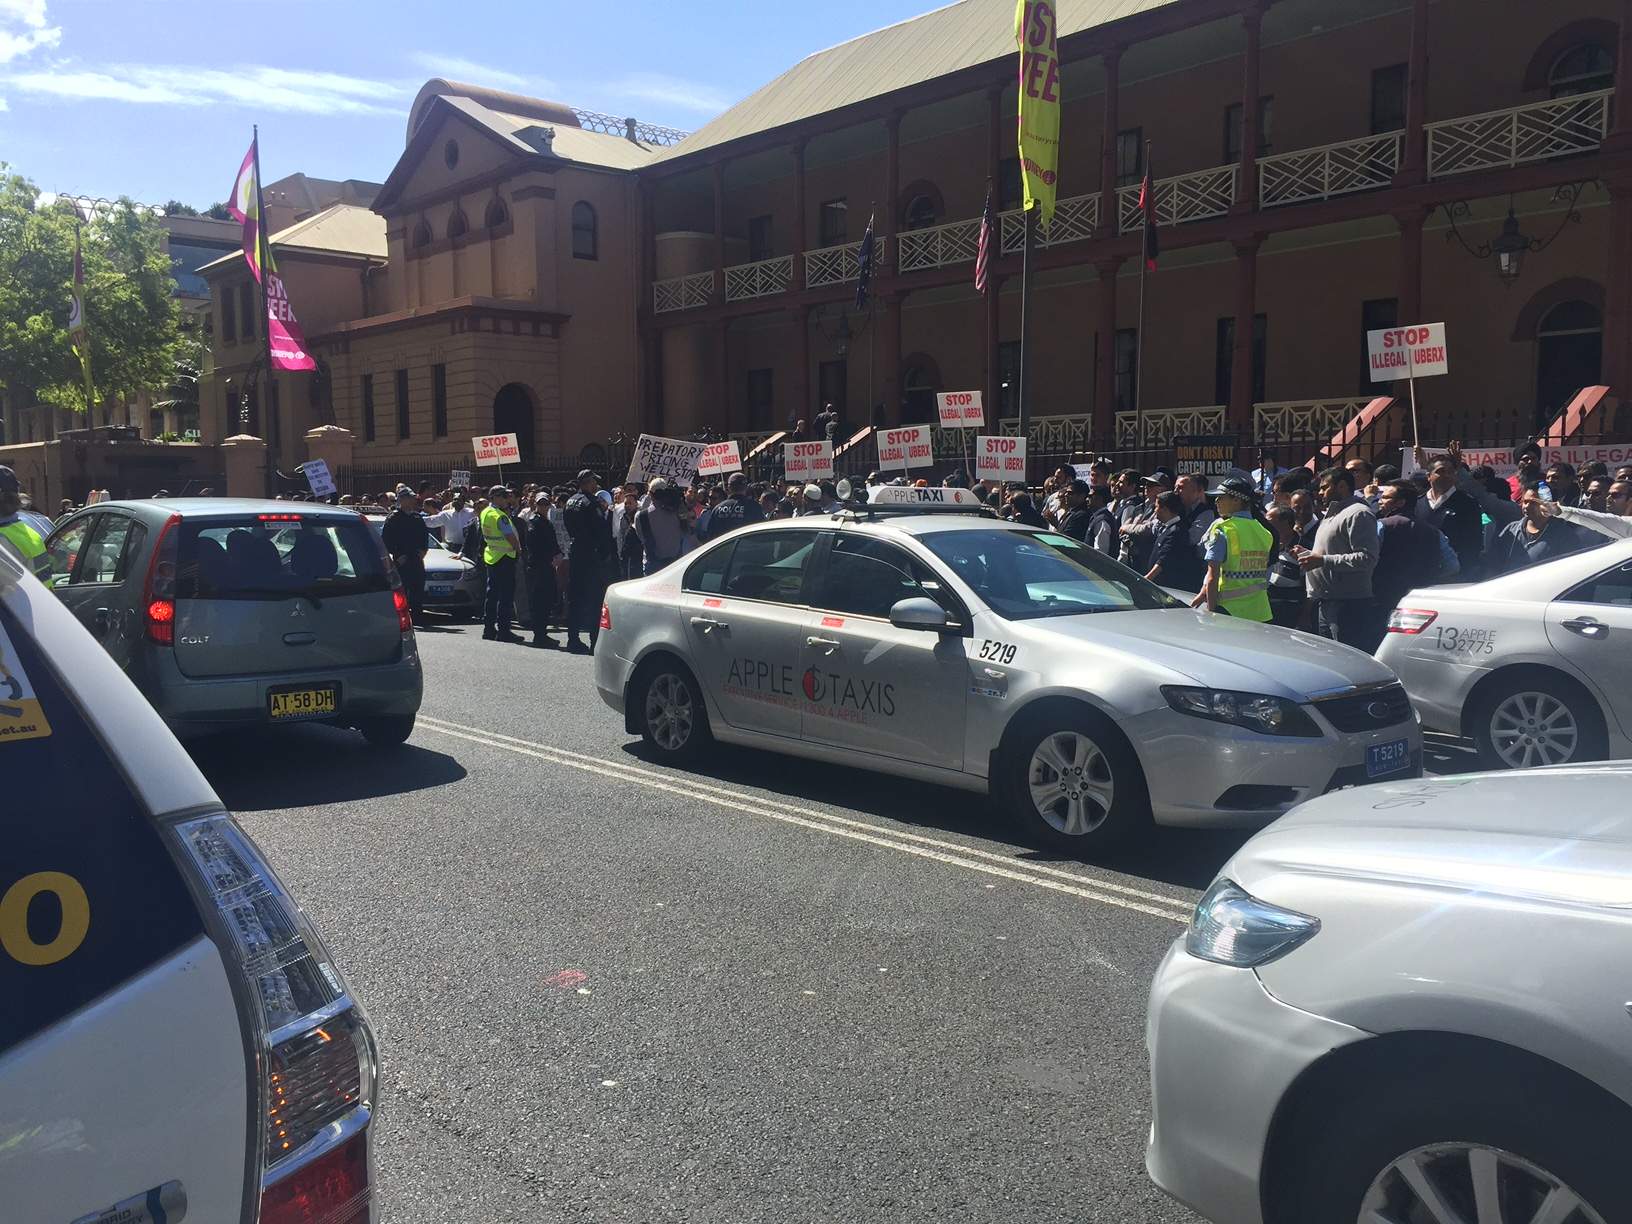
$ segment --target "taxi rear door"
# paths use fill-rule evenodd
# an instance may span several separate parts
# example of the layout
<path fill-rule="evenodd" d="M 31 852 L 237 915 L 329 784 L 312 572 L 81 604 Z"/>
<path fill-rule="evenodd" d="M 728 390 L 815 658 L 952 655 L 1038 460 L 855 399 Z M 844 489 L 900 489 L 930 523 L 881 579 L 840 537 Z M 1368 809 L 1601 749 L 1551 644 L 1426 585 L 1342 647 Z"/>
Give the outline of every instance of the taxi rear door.
<path fill-rule="evenodd" d="M 693 663 L 719 714 L 732 728 L 797 739 L 800 731 L 799 667 L 802 645 L 811 616 L 804 590 L 820 533 L 813 530 L 787 529 L 743 532 L 710 549 L 687 569 L 682 596 L 682 618 Z"/>
<path fill-rule="evenodd" d="M 807 741 L 954 770 L 963 768 L 969 664 L 963 635 L 897 627 L 889 619 L 890 608 L 901 599 L 923 597 L 946 605 L 949 598 L 929 568 L 896 543 L 861 532 L 831 532 L 831 548 L 811 590 L 812 616 L 798 681 L 805 701 L 802 734 Z"/>

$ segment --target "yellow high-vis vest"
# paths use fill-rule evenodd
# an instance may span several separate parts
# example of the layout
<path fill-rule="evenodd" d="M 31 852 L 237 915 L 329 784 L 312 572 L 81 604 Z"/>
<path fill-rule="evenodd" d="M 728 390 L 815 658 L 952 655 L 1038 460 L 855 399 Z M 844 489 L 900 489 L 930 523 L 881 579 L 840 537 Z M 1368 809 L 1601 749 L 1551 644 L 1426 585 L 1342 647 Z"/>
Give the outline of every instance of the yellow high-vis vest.
<path fill-rule="evenodd" d="M 518 551 L 514 541 L 502 531 L 499 525 L 509 517 L 496 507 L 490 505 L 482 511 L 480 522 L 484 545 L 484 563 L 490 566 L 507 557 L 514 558 Z"/>
<path fill-rule="evenodd" d="M 1265 623 L 1273 619 L 1268 594 L 1268 567 L 1274 540 L 1270 531 L 1251 518 L 1230 517 L 1218 521 L 1213 529 L 1221 533 L 1227 542 L 1228 551 L 1221 567 L 1218 594 L 1219 605 L 1235 617 Z"/>

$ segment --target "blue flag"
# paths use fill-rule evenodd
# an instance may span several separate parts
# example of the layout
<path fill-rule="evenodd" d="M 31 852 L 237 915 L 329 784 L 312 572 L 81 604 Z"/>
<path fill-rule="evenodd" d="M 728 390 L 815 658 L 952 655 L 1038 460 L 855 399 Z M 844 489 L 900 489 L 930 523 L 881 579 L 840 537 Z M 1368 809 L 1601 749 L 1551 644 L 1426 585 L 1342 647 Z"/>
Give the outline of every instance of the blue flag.
<path fill-rule="evenodd" d="M 869 290 L 874 268 L 874 215 L 870 215 L 858 255 L 858 270 L 856 298 L 856 307 L 860 309 L 866 306 Z"/>

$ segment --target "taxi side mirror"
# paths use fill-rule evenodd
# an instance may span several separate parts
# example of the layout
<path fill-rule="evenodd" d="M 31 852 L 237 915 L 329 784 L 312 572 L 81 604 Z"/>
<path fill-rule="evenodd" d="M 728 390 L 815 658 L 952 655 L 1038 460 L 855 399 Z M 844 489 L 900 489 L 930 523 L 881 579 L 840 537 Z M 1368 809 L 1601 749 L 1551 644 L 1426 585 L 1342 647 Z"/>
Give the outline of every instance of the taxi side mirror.
<path fill-rule="evenodd" d="M 954 626 L 946 610 L 933 600 L 925 597 L 913 597 L 900 600 L 891 607 L 889 620 L 893 626 L 902 629 L 939 632 L 949 632 Z"/>

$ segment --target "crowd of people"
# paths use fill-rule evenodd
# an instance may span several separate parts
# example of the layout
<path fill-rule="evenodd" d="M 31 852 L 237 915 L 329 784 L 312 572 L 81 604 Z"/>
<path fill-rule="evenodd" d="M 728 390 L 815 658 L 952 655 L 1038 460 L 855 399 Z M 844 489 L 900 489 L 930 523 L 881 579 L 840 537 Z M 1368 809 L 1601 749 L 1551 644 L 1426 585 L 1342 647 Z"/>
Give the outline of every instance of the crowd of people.
<path fill-rule="evenodd" d="M 955 470 L 942 483 L 970 490 L 1000 517 L 1065 536 L 1112 557 L 1167 589 L 1188 594 L 1194 606 L 1320 634 L 1370 652 L 1381 642 L 1389 614 L 1408 590 L 1441 582 L 1489 579 L 1621 537 L 1632 537 L 1632 466 L 1542 464 L 1542 449 L 1530 443 L 1516 451 L 1511 477 L 1468 463 L 1454 441 L 1442 453 L 1415 452 L 1411 471 L 1354 457 L 1341 467 L 1281 469 L 1267 450 L 1254 471 L 1235 473 L 1215 483 L 1162 465 L 1144 473 L 1091 456 L 1077 464 L 1063 464 L 1038 487 L 975 481 Z M 403 579 L 416 620 L 422 616 L 426 554 L 433 538 L 476 564 L 483 574 L 484 638 L 519 643 L 518 624 L 532 628 L 532 644 L 587 654 L 595 646 L 604 591 L 611 582 L 655 573 L 699 545 L 749 523 L 837 511 L 843 504 L 834 481 L 751 481 L 743 473 L 682 484 L 663 478 L 609 488 L 587 468 L 572 485 L 440 489 L 402 485 L 373 497 L 345 495 L 338 502 L 386 514 L 381 536 Z M 49 534 L 49 520 L 24 508 L 15 476 L 0 468 L 0 534 L 17 550 L 40 556 L 27 533 Z M 909 481 L 874 473 L 865 478 L 868 487 Z"/>

